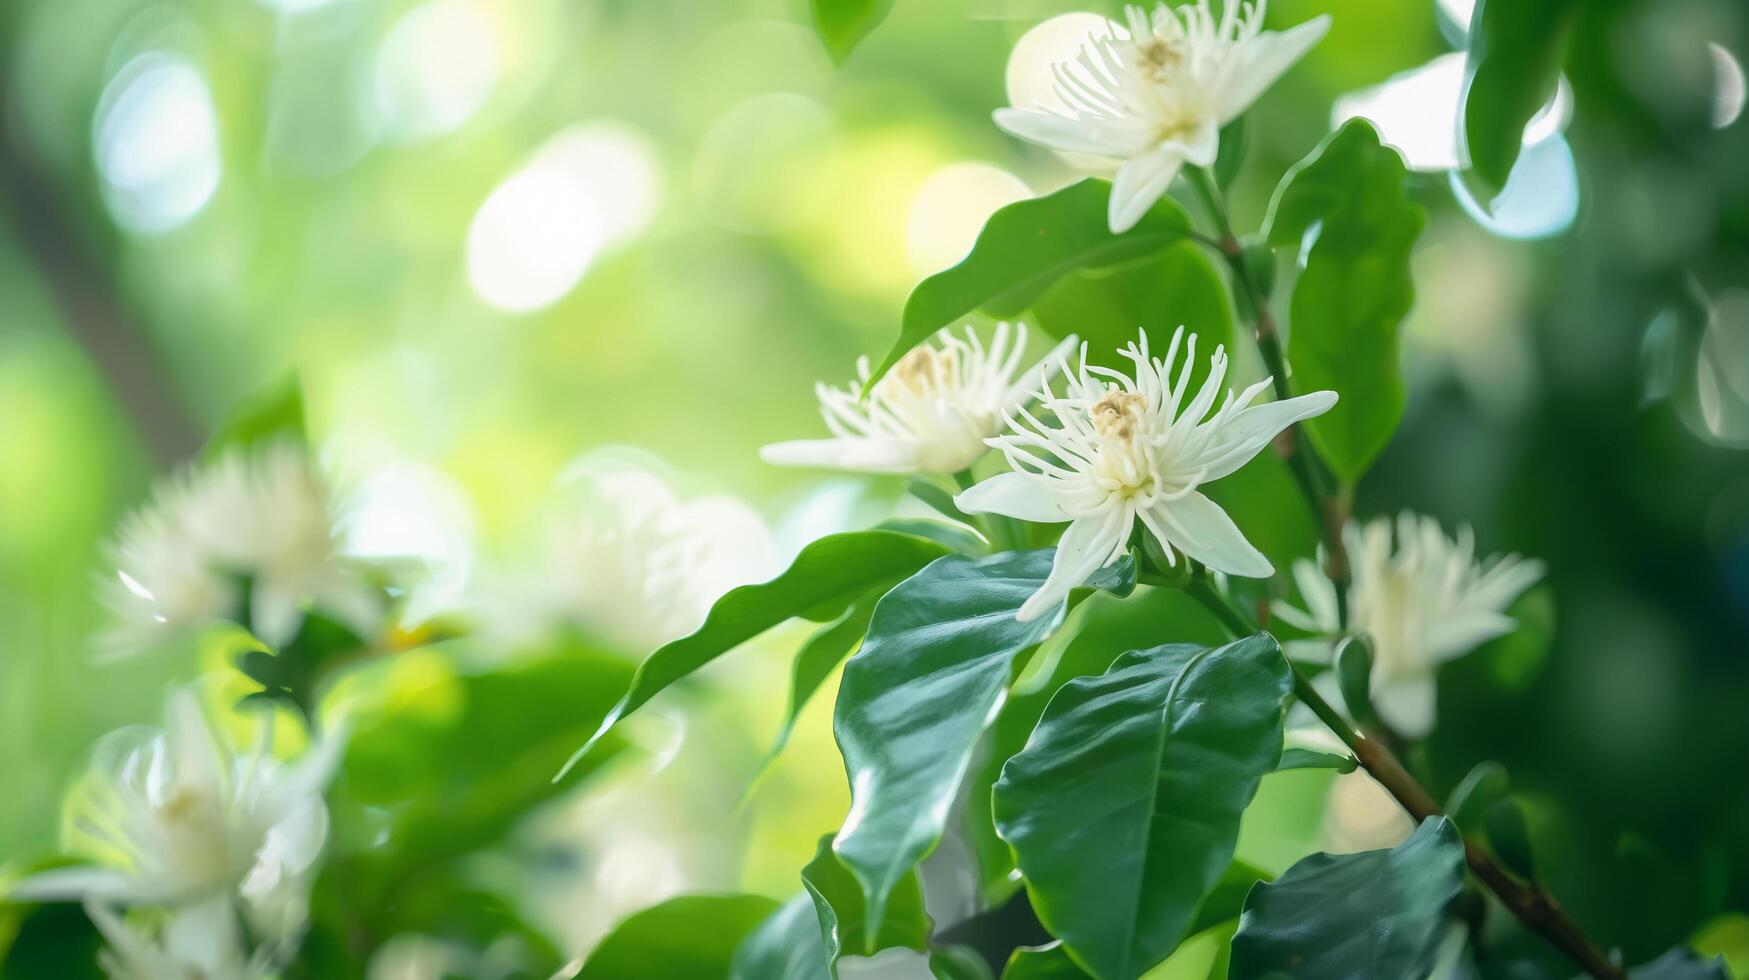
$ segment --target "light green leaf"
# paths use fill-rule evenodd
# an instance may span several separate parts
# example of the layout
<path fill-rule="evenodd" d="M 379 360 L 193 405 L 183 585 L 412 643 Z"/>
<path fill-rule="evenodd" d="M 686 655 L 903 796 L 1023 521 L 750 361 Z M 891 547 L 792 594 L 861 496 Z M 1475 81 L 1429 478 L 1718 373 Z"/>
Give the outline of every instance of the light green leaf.
<path fill-rule="evenodd" d="M 743 940 L 733 956 L 729 973 L 730 980 L 820 980 L 828 976 L 828 960 L 813 899 L 805 892 L 793 897 L 770 915 Z"/>
<path fill-rule="evenodd" d="M 230 450 L 251 448 L 284 439 L 307 445 L 308 441 L 306 416 L 301 386 L 294 375 L 270 389 L 243 401 L 229 412 L 201 449 L 202 459 L 211 460 Z"/>
<path fill-rule="evenodd" d="M 835 843 L 836 853 L 863 885 L 870 932 L 877 931 L 889 893 L 938 841 L 977 744 L 1005 695 L 1020 654 L 1045 639 L 1063 619 L 1062 607 L 1025 624 L 1016 620 L 1015 613 L 1048 576 L 1054 548 L 973 559 L 957 555 L 940 559 L 891 591 L 878 602 L 863 648 L 844 668 L 835 715 L 835 730 L 851 785 L 852 809 Z M 1120 593 L 1133 587 L 1134 569 L 1128 558 L 1097 573 L 1093 586 Z"/>
<path fill-rule="evenodd" d="M 1503 188 L 1522 147 L 1525 126 L 1555 93 L 1570 29 L 1579 6 L 1574 0 L 1479 0 L 1471 15 L 1462 129 L 1468 167 L 1496 190 Z"/>
<path fill-rule="evenodd" d="M 1216 160 L 1210 170 L 1220 188 L 1227 188 L 1242 170 L 1247 144 L 1247 116 L 1241 115 L 1221 129 Z"/>
<path fill-rule="evenodd" d="M 1450 907 L 1462 888 L 1465 855 L 1456 827 L 1442 816 L 1427 819 L 1397 848 L 1339 855 L 1317 854 L 1299 861 L 1275 882 L 1258 884 L 1250 893 L 1233 947 L 1230 975 L 1234 980 L 1286 975 L 1305 980 L 1369 977 L 1426 977 L 1450 920 Z"/>
<path fill-rule="evenodd" d="M 933 924 L 924 910 L 921 887 L 914 870 L 903 877 L 891 894 L 877 928 L 870 929 L 864 897 L 860 884 L 832 851 L 832 834 L 820 839 L 817 855 L 802 871 L 803 885 L 814 901 L 824 946 L 833 976 L 837 977 L 837 962 L 842 955 L 870 956 L 883 949 L 901 947 L 922 951 L 927 948 Z"/>
<path fill-rule="evenodd" d="M 1405 402 L 1399 351 L 1400 326 L 1414 300 L 1409 254 L 1426 220 L 1424 208 L 1408 199 L 1405 188 L 1406 168 L 1396 150 L 1383 146 L 1370 123 L 1356 118 L 1343 126 L 1286 176 L 1276 193 L 1266 225 L 1271 245 L 1299 248 L 1308 235 L 1312 240 L 1290 300 L 1287 352 L 1296 391 L 1335 390 L 1341 399 L 1329 412 L 1305 423 L 1318 451 L 1337 474 L 1352 484 L 1387 444 L 1402 415 Z"/>
<path fill-rule="evenodd" d="M 1061 277 L 1075 270 L 1106 267 L 1151 254 L 1186 238 L 1191 225 L 1183 208 L 1166 196 L 1131 229 L 1116 236 L 1109 231 L 1107 216 L 1110 183 L 1089 178 L 1052 194 L 1002 207 L 991 216 L 967 257 L 956 266 L 923 280 L 909 296 L 903 312 L 900 338 L 869 380 L 872 385 L 908 351 L 944 327 L 980 309 L 1000 318 L 1018 316 Z"/>
<path fill-rule="evenodd" d="M 1032 304 L 1031 315 L 1040 328 L 1054 337 L 1079 336 L 1089 344 L 1089 362 L 1133 371 L 1133 366 L 1116 351 L 1137 339 L 1138 329 L 1146 332 L 1156 356 L 1163 356 L 1176 329 L 1181 325 L 1198 337 L 1198 361 L 1192 379 L 1207 376 L 1209 356 L 1218 345 L 1232 346 L 1234 315 L 1226 282 L 1205 249 L 1193 241 L 1180 241 L 1155 254 L 1107 268 L 1072 272 L 1062 277 Z"/>
<path fill-rule="evenodd" d="M 835 62 L 842 63 L 857 45 L 887 17 L 893 6 L 895 0 L 809 0 L 811 19 L 817 33 Z"/>
<path fill-rule="evenodd" d="M 932 976 L 938 980 L 993 980 L 989 966 L 975 950 L 966 946 L 949 945 L 934 948 L 929 955 L 929 965 Z"/>
<path fill-rule="evenodd" d="M 1017 948 L 1012 952 L 1000 980 L 1085 980 L 1090 976 L 1072 960 L 1059 941 L 1042 946 Z"/>
<path fill-rule="evenodd" d="M 899 580 L 948 552 L 948 548 L 934 541 L 893 531 L 875 530 L 832 535 L 808 544 L 784 572 L 768 582 L 742 586 L 728 592 L 713 605 L 704 623 L 694 633 L 662 646 L 638 667 L 630 687 L 590 739 L 567 760 L 559 779 L 620 721 L 664 689 L 753 637 L 797 615 L 818 621 L 835 620 L 860 594 Z"/>
<path fill-rule="evenodd" d="M 786 746 L 799 716 L 812 696 L 844 659 L 857 647 L 866 631 L 878 594 L 872 592 L 855 603 L 836 621 L 822 627 L 805 642 L 793 661 L 790 699 L 784 719 L 771 747 L 756 767 L 750 783 L 757 782 Z"/>
<path fill-rule="evenodd" d="M 1342 773 L 1353 773 L 1358 767 L 1358 762 L 1354 756 L 1346 754 L 1336 754 L 1301 748 L 1293 747 L 1284 750 L 1275 771 L 1285 771 L 1299 769 L 1330 769 Z"/>
<path fill-rule="evenodd" d="M 760 895 L 700 895 L 675 898 L 624 919 L 586 958 L 577 980 L 669 980 L 676 977 L 725 977 L 740 944 L 779 907 L 777 902 Z"/>
<path fill-rule="evenodd" d="M 1087 971 L 1102 980 L 1133 980 L 1166 958 L 1187 933 L 1204 898 L 1230 865 L 1242 815 L 1264 775 L 1275 768 L 1281 752 L 1285 703 L 1292 677 L 1274 639 L 1261 633 L 1215 649 L 1173 644 L 1126 653 L 1103 676 L 1072 681 L 1057 693 L 1024 750 L 1009 761 L 995 789 L 996 827 L 1013 848 L 1039 920 Z"/>

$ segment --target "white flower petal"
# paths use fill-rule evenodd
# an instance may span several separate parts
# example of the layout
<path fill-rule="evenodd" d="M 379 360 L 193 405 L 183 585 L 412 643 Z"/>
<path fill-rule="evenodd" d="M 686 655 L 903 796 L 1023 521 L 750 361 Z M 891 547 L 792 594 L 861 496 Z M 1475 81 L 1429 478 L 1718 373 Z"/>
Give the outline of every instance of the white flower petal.
<path fill-rule="evenodd" d="M 1071 523 L 1058 543 L 1051 570 L 1044 583 L 1022 606 L 1016 618 L 1023 622 L 1032 621 L 1064 601 L 1072 589 L 1082 584 L 1097 570 L 1105 565 L 1127 536 L 1130 522 L 1122 520 L 1119 512 L 1108 512 L 1097 517 L 1083 518 Z"/>
<path fill-rule="evenodd" d="M 799 440 L 767 445 L 760 450 L 760 459 L 772 465 L 828 468 L 880 474 L 910 474 L 918 471 L 918 452 L 915 446 L 886 440 L 843 438 L 839 439 Z"/>
<path fill-rule="evenodd" d="M 1408 739 L 1420 739 L 1430 734 L 1435 725 L 1437 709 L 1437 689 L 1434 674 L 1424 672 L 1397 678 L 1374 686 L 1371 696 L 1375 710 L 1381 720 L 1393 730 Z"/>
<path fill-rule="evenodd" d="M 134 879 L 122 872 L 111 868 L 91 866 L 79 866 L 48 870 L 29 876 L 11 888 L 4 896 L 8 901 L 25 902 L 44 902 L 95 899 L 129 902 L 159 897 L 156 893 L 147 894 Z"/>
<path fill-rule="evenodd" d="M 1016 471 L 999 474 L 977 484 L 954 497 L 955 505 L 967 513 L 992 513 L 1034 523 L 1059 523 L 1069 519 L 1038 478 L 1026 473 Z"/>
<path fill-rule="evenodd" d="M 1218 122 L 1223 125 L 1243 113 L 1263 92 L 1325 36 L 1331 24 L 1331 19 L 1327 13 L 1282 32 L 1263 32 L 1243 46 L 1241 53 L 1242 60 L 1230 84 L 1216 93 L 1219 99 Z"/>
<path fill-rule="evenodd" d="M 1143 216 L 1164 194 L 1183 164 L 1182 152 L 1176 145 L 1168 144 L 1143 155 L 1129 159 L 1119 168 L 1114 178 L 1108 213 L 1109 228 L 1115 234 L 1124 232 L 1135 226 Z"/>
<path fill-rule="evenodd" d="M 1091 123 L 1054 112 L 1017 108 L 1000 108 L 993 113 L 993 119 L 998 126 L 1016 137 L 1060 151 L 1112 156 L 1126 155 L 1130 147 L 1114 144 L 1108 131 Z"/>
<path fill-rule="evenodd" d="M 1219 142 L 1219 128 L 1211 117 L 1200 124 L 1190 139 L 1174 142 L 1186 163 L 1201 167 L 1211 166 L 1218 156 Z"/>
<path fill-rule="evenodd" d="M 1273 564 L 1249 542 L 1220 506 L 1200 492 L 1193 491 L 1182 498 L 1157 502 L 1152 510 L 1153 516 L 1170 531 L 1173 539 L 1167 543 L 1213 570 L 1247 577 L 1264 578 L 1274 574 Z"/>
<path fill-rule="evenodd" d="M 1320 391 L 1279 401 L 1270 402 L 1242 409 L 1225 422 L 1197 465 L 1205 470 L 1204 481 L 1212 481 L 1231 474 L 1257 455 L 1281 432 L 1296 422 L 1323 414 L 1337 403 L 1337 394 L 1331 391 Z"/>

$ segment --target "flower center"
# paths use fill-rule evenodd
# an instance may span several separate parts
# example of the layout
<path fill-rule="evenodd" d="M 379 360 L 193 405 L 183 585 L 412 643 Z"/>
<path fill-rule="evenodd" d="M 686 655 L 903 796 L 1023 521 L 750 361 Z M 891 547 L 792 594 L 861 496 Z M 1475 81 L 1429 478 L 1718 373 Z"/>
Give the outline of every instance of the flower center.
<path fill-rule="evenodd" d="M 914 397 L 937 393 L 955 382 L 958 376 L 958 353 L 952 348 L 938 350 L 926 345 L 915 348 L 904 356 L 893 368 L 889 376 L 892 380 L 893 387 Z"/>
<path fill-rule="evenodd" d="M 1109 489 L 1127 497 L 1153 493 L 1157 483 L 1149 449 L 1144 440 L 1138 439 L 1146 420 L 1147 400 L 1143 395 L 1112 386 L 1104 396 L 1089 408 L 1089 418 L 1100 440 L 1100 451 L 1096 465 L 1101 480 Z"/>
<path fill-rule="evenodd" d="M 1168 81 L 1172 73 L 1183 63 L 1185 55 L 1183 46 L 1180 42 L 1155 36 L 1137 44 L 1137 66 L 1140 73 L 1149 80 L 1158 83 Z"/>

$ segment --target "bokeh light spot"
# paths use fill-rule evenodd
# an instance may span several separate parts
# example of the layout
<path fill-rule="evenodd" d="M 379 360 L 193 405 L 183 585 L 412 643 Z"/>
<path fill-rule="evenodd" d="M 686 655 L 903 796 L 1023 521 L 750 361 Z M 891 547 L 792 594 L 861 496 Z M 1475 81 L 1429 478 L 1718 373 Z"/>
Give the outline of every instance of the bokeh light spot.
<path fill-rule="evenodd" d="M 500 68 L 499 41 L 491 12 L 472 0 L 432 0 L 409 11 L 395 23 L 384 40 L 376 58 L 374 95 L 388 137 L 411 143 L 452 132 L 481 108 L 497 80 Z"/>
<path fill-rule="evenodd" d="M 1715 81 L 1712 115 L 1712 125 L 1716 128 L 1725 128 L 1737 120 L 1743 111 L 1746 97 L 1745 74 L 1740 62 L 1726 48 L 1715 42 L 1709 42 L 1708 47 L 1712 62 Z"/>
<path fill-rule="evenodd" d="M 1557 137 L 1525 148 L 1513 168 L 1504 188 L 1489 203 L 1479 200 L 1459 170 L 1451 170 L 1450 181 L 1454 195 L 1467 213 L 1484 228 L 1502 237 L 1529 240 L 1549 237 L 1569 228 L 1578 214 L 1579 188 L 1576 166 L 1571 150 L 1564 137 Z"/>
<path fill-rule="evenodd" d="M 1018 177 L 994 165 L 978 162 L 962 162 L 949 165 L 930 175 L 919 188 L 910 208 L 906 230 L 906 255 L 914 270 L 921 276 L 937 272 L 960 261 L 968 254 L 986 220 L 998 208 L 1030 196 L 1030 189 Z"/>
<path fill-rule="evenodd" d="M 467 240 L 467 269 L 473 289 L 489 305 L 512 312 L 528 312 L 550 305 L 573 289 L 601 250 L 640 232 L 652 216 L 659 193 L 655 157 L 646 140 L 632 128 L 613 123 L 591 123 L 569 128 L 546 142 L 525 165 L 493 190 L 474 217 Z"/>
<path fill-rule="evenodd" d="M 142 235 L 166 232 L 184 224 L 206 205 L 219 183 L 222 170 L 217 125 L 210 89 L 200 71 L 185 57 L 166 51 L 151 51 L 128 61 L 109 83 L 98 105 L 93 132 L 94 153 L 106 205 L 119 225 Z"/>

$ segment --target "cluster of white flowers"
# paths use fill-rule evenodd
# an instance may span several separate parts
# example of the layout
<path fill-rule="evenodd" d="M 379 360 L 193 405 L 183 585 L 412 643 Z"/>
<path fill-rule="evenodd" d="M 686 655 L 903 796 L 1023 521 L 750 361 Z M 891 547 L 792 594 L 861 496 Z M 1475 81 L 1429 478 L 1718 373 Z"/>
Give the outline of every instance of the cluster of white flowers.
<path fill-rule="evenodd" d="M 274 647 L 295 635 L 306 602 L 361 628 L 376 614 L 374 593 L 348 572 L 340 557 L 332 495 L 307 450 L 288 439 L 252 449 L 234 449 L 208 463 L 193 466 L 158 486 L 150 503 L 124 521 L 110 554 L 115 572 L 103 582 L 103 594 L 117 622 L 102 641 L 109 654 L 126 655 L 150 649 L 216 621 L 246 615 L 256 635 Z M 249 609 L 242 609 L 241 582 L 249 580 Z"/>
<path fill-rule="evenodd" d="M 264 976 L 295 949 L 307 921 L 309 893 L 327 835 L 328 813 L 321 793 L 336 767 L 341 743 L 336 737 L 318 741 L 293 763 L 280 762 L 271 755 L 271 720 L 264 718 L 262 738 L 250 754 L 232 753 L 212 728 L 194 693 L 182 690 L 171 697 L 164 730 L 125 729 L 108 736 L 98 748 L 91 773 L 71 798 L 70 847 L 94 859 L 94 863 L 41 872 L 20 882 L 8 897 L 20 901 L 81 900 L 108 942 L 104 965 L 111 976 L 149 978 L 193 976 L 214 980 Z M 126 919 L 117 906 L 145 906 L 164 910 L 154 930 Z"/>
<path fill-rule="evenodd" d="M 1244 4 L 1228 0 L 1217 20 L 1206 0 L 1176 8 L 1160 5 L 1151 14 L 1137 6 L 1126 7 L 1126 24 L 1092 35 L 1074 60 L 1053 66 L 1058 107 L 1008 107 L 995 112 L 995 123 L 1015 136 L 1062 151 L 1084 153 L 1122 160 L 1114 178 L 1108 220 L 1113 233 L 1130 229 L 1165 192 L 1184 165 L 1210 166 L 1218 156 L 1220 128 L 1237 117 L 1328 32 L 1330 19 L 1326 14 L 1281 33 L 1262 29 L 1266 3 Z"/>
<path fill-rule="evenodd" d="M 1466 526 L 1449 538 L 1432 518 L 1404 513 L 1395 522 L 1395 544 L 1391 519 L 1383 518 L 1345 528 L 1344 538 L 1352 569 L 1347 601 L 1347 632 L 1365 635 L 1371 642 L 1374 660 L 1370 694 L 1380 719 L 1406 737 L 1421 738 L 1432 730 L 1436 717 L 1436 673 L 1438 666 L 1514 629 L 1516 624 L 1504 610 L 1544 575 L 1543 563 L 1510 554 L 1477 560 L 1473 532 Z M 1299 560 L 1292 569 L 1306 609 L 1275 602 L 1274 614 L 1294 626 L 1326 638 L 1288 643 L 1290 657 L 1329 660 L 1332 638 L 1343 633 L 1336 587 L 1311 560 Z"/>

